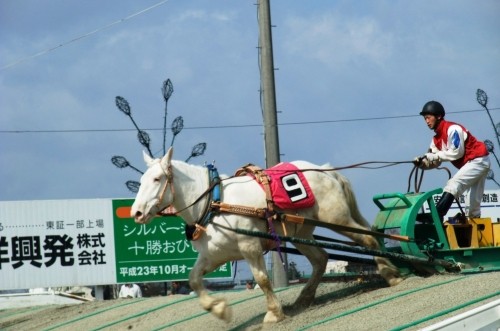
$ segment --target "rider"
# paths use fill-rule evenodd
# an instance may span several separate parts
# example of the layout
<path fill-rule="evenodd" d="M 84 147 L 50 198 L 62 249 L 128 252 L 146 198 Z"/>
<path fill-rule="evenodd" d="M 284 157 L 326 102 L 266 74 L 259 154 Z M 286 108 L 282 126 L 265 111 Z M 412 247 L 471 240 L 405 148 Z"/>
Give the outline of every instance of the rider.
<path fill-rule="evenodd" d="M 469 217 L 474 218 L 480 217 L 481 213 L 480 206 L 483 196 L 486 178 L 490 168 L 490 162 L 487 148 L 484 142 L 478 140 L 462 125 L 444 120 L 445 111 L 442 105 L 436 101 L 429 101 L 423 107 L 421 113 L 427 125 L 435 134 L 431 142 L 429 152 L 422 156 L 415 158 L 414 163 L 421 168 L 428 169 L 438 167 L 442 161 L 449 161 L 459 170 L 447 183 L 443 189 L 443 193 L 436 207 L 442 221 L 455 199 L 461 195 L 470 188 L 469 205 Z"/>

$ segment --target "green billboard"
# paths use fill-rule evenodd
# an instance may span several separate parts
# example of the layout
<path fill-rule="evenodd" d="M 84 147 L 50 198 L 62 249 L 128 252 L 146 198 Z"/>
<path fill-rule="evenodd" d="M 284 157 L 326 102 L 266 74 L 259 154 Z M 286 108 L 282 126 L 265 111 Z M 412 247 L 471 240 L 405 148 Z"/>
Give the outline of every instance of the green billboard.
<path fill-rule="evenodd" d="M 179 280 L 187 280 L 197 258 L 198 254 L 185 235 L 185 224 L 182 218 L 176 216 L 162 217 L 157 217 L 149 225 L 136 224 L 130 216 L 130 210 L 134 199 L 113 200 L 113 209 L 117 283 L 128 283 L 168 281 Z M 229 261 L 204 277 L 206 278 L 224 278 L 231 277 L 231 266 Z"/>

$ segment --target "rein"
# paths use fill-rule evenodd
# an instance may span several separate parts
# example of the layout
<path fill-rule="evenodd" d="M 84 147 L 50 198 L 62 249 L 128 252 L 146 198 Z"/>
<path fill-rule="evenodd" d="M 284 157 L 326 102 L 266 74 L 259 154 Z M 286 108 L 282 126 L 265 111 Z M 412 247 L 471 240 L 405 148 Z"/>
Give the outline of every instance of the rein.
<path fill-rule="evenodd" d="M 191 226 L 186 224 L 186 234 L 189 240 L 197 240 L 201 234 L 201 231 L 206 231 L 206 226 L 213 216 L 210 204 L 215 201 L 220 201 L 220 184 L 221 180 L 217 170 L 214 165 L 207 165 L 209 181 L 209 186 L 194 202 L 174 213 L 163 213 L 164 210 L 168 208 L 171 204 L 160 210 L 159 215 L 165 217 L 176 215 L 192 207 L 201 201 L 205 196 L 210 195 L 206 202 L 204 211 L 198 220 Z M 159 203 L 163 200 L 163 196 L 166 190 L 169 180 L 172 188 L 172 204 L 174 200 L 173 177 L 171 169 L 171 165 L 169 165 L 170 175 L 169 175 L 164 171 L 167 177 L 167 182 L 163 191 L 160 197 Z"/>
<path fill-rule="evenodd" d="M 411 171 L 408 179 L 408 183 L 407 192 L 410 192 L 411 188 L 411 181 L 413 176 L 414 182 L 414 187 L 415 193 L 419 193 L 420 191 L 420 187 L 423 180 L 424 174 L 426 170 L 424 169 L 419 169 L 419 167 L 415 165 Z M 443 170 L 447 172 L 448 176 L 448 181 L 451 177 L 451 171 L 446 167 L 439 167 L 434 169 L 439 170 Z"/>
<path fill-rule="evenodd" d="M 326 169 L 300 169 L 300 171 L 317 171 L 322 172 L 335 171 L 349 169 L 357 168 L 372 169 L 379 169 L 396 165 L 403 164 L 413 163 L 413 161 L 365 161 L 367 162 L 363 162 L 350 165 L 346 166 L 330 168 Z M 365 166 L 369 164 L 382 164 L 384 165 L 369 167 Z"/>
<path fill-rule="evenodd" d="M 422 169 L 421 168 L 420 170 L 416 164 L 410 173 L 408 180 L 408 185 L 407 192 L 410 192 L 411 186 L 411 180 L 413 176 L 414 178 L 414 185 L 415 193 L 419 193 L 420 191 L 420 187 L 423 180 L 424 174 L 426 170 Z M 451 172 L 447 167 L 437 167 L 436 170 L 444 170 L 447 172 L 448 176 L 448 180 L 452 177 Z M 460 199 L 455 199 L 456 202 L 463 216 L 465 213 L 459 200 Z M 421 171 L 421 174 L 418 173 Z"/>
<path fill-rule="evenodd" d="M 165 185 L 160 196 L 160 200 L 157 204 L 160 210 L 159 215 L 165 217 L 176 215 L 192 207 L 201 201 L 205 197 L 210 194 L 202 214 L 198 220 L 192 225 L 186 225 L 186 234 L 190 240 L 194 240 L 198 239 L 202 231 L 206 231 L 206 227 L 215 214 L 222 212 L 259 218 L 268 221 L 273 237 L 279 244 L 280 240 L 273 227 L 273 221 L 280 221 L 285 230 L 284 222 L 291 222 L 297 224 L 306 224 L 327 227 L 335 231 L 348 231 L 385 237 L 401 241 L 409 241 L 410 239 L 406 237 L 393 235 L 387 235 L 376 232 L 331 224 L 323 223 L 317 220 L 307 219 L 300 216 L 276 212 L 273 207 L 269 192 L 266 189 L 266 200 L 268 204 L 268 208 L 259 208 L 237 205 L 233 205 L 221 202 L 220 197 L 221 192 L 220 185 L 221 181 L 241 176 L 242 174 L 241 169 L 246 170 L 242 172 L 249 172 L 257 170 L 243 167 L 234 175 L 224 179 L 220 179 L 218 172 L 214 165 L 207 165 L 209 181 L 209 186 L 197 199 L 187 206 L 174 213 L 163 213 L 173 202 L 175 198 L 171 165 L 168 165 L 167 171 L 163 170 L 167 178 Z M 299 171 L 304 172 L 308 171 L 325 172 L 357 168 L 378 169 L 401 164 L 413 163 L 413 161 L 368 161 L 347 166 L 322 169 L 313 168 L 307 169 L 300 169 Z M 172 202 L 166 207 L 162 209 L 159 206 L 170 183 L 172 196 Z M 265 181 L 260 171 L 256 178 L 261 181 Z M 367 167 L 368 164 L 382 164 L 384 165 L 373 167 Z M 266 169 L 266 171 L 272 171 L 272 169 Z M 414 168 L 410 177 L 416 169 Z"/>

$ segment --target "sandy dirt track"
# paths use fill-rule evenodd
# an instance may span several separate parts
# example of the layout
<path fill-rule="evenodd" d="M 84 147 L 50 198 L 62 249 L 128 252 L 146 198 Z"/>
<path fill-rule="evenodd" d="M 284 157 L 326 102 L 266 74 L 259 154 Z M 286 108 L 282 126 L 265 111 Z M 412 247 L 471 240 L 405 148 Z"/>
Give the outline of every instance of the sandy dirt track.
<path fill-rule="evenodd" d="M 226 298 L 232 306 L 234 319 L 229 323 L 222 322 L 202 309 L 196 297 L 179 295 L 163 297 L 112 300 L 88 302 L 75 305 L 49 306 L 0 310 L 0 330 L 197 330 L 201 331 L 218 330 L 369 330 L 417 330 L 463 312 L 500 298 L 500 272 L 463 275 L 440 275 L 427 278 L 410 277 L 397 286 L 388 288 L 382 281 L 338 283 L 321 283 L 313 306 L 301 311 L 295 310 L 291 305 L 304 285 L 296 285 L 278 289 L 277 294 L 288 317 L 282 322 L 272 325 L 263 325 L 262 321 L 265 313 L 265 300 L 260 290 L 248 290 L 213 292 L 217 296 Z"/>

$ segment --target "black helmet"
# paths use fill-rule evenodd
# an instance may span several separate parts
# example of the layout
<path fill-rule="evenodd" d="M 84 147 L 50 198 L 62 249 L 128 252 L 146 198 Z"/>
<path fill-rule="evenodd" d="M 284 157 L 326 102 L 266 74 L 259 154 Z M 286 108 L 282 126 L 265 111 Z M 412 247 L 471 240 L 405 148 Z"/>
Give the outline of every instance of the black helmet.
<path fill-rule="evenodd" d="M 419 114 L 423 116 L 431 114 L 430 115 L 445 117 L 445 112 L 444 108 L 439 102 L 435 101 L 429 101 L 424 105 L 422 110 Z"/>

